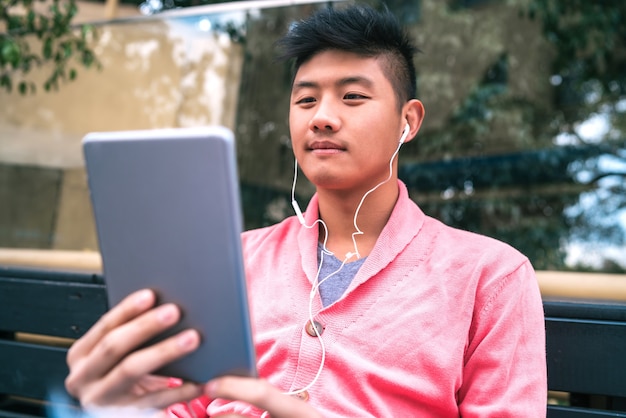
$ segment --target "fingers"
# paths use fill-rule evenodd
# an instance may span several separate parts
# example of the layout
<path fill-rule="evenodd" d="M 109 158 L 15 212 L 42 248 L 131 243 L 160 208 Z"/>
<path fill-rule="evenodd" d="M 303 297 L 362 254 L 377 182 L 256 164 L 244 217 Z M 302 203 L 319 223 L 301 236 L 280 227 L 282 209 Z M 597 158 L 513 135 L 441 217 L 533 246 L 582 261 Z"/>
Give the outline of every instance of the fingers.
<path fill-rule="evenodd" d="M 321 418 L 321 415 L 305 402 L 299 399 L 284 394 L 264 380 L 252 378 L 228 376 L 212 380 L 205 387 L 205 394 L 212 398 L 221 398 L 244 401 L 254 405 L 268 412 L 271 418 Z"/>
<path fill-rule="evenodd" d="M 73 344 L 68 353 L 67 361 L 70 368 L 74 362 L 90 353 L 95 346 L 99 343 L 102 338 L 112 330 L 124 323 L 144 312 L 154 305 L 156 299 L 154 294 L 151 290 L 145 289 L 131 294 L 124 299 L 116 306 L 110 310 L 78 340 Z"/>
<path fill-rule="evenodd" d="M 138 381 L 134 390 L 134 394 L 139 396 L 146 393 L 163 390 L 167 388 L 172 387 L 180 386 L 181 383 L 175 386 L 170 385 L 170 378 L 162 376 L 149 375 L 142 378 Z"/>
<path fill-rule="evenodd" d="M 125 310 L 125 306 L 119 306 L 113 309 L 110 317 L 104 318 L 103 325 L 99 321 L 95 326 L 99 328 L 93 333 L 100 336 L 100 340 L 92 347 L 91 351 L 81 356 L 77 355 L 71 359 L 70 368 L 70 374 L 66 380 L 66 388 L 74 395 L 79 392 L 84 383 L 96 380 L 104 376 L 119 363 L 123 364 L 123 360 L 133 350 L 154 336 L 176 323 L 180 317 L 180 312 L 176 306 L 171 304 L 166 304 L 141 314 L 137 317 L 119 325 L 119 321 L 128 318 L 129 309 Z M 141 369 L 145 375 L 155 370 L 146 370 L 154 361 Z M 108 333 L 104 333 L 100 329 L 108 329 Z M 140 363 L 136 359 L 133 364 Z M 91 345 L 89 341 L 85 346 Z M 82 346 L 77 352 L 81 352 Z"/>
<path fill-rule="evenodd" d="M 74 345 L 68 354 L 68 364 L 70 371 L 65 383 L 69 393 L 78 398 L 83 406 L 97 408 L 104 405 L 143 408 L 159 408 L 177 402 L 199 396 L 202 392 L 202 387 L 191 383 L 178 385 L 174 389 L 169 383 L 170 379 L 151 376 L 153 372 L 195 350 L 200 345 L 200 336 L 196 330 L 186 330 L 150 346 L 140 348 L 146 341 L 176 324 L 180 318 L 180 311 L 174 304 L 166 304 L 153 308 L 155 301 L 155 294 L 147 289 L 131 294 L 106 314 L 80 339 Z"/>
<path fill-rule="evenodd" d="M 177 323 L 180 317 L 180 310 L 174 304 L 165 304 L 142 314 L 136 318 L 112 330 L 101 339 L 98 345 L 93 348 L 89 355 L 99 360 L 95 362 L 91 362 L 89 370 L 85 371 L 85 375 L 89 378 L 103 375 L 131 352 L 151 338 Z M 143 374 L 151 372 L 142 367 Z"/>
<path fill-rule="evenodd" d="M 70 372 L 65 381 L 65 386 L 69 393 L 75 397 L 80 398 L 80 392 L 85 389 L 96 374 L 102 373 L 101 360 L 94 356 L 94 350 L 108 335 L 122 325 L 142 314 L 152 307 L 156 300 L 154 293 L 149 290 L 145 289 L 131 294 L 110 310 L 79 339 L 70 347 L 67 357 L 67 362 Z"/>
<path fill-rule="evenodd" d="M 135 352 L 127 356 L 114 368 L 113 368 L 103 380 L 103 385 L 110 385 L 111 389 L 123 386 L 125 382 L 135 382 L 149 374 L 195 350 L 200 345 L 200 336 L 198 332 L 194 330 L 185 330 L 176 335 L 151 346 Z"/>
<path fill-rule="evenodd" d="M 163 366 L 195 350 L 200 345 L 200 336 L 196 330 L 185 330 L 178 334 L 153 345 L 134 352 L 124 357 L 102 376 L 84 377 L 90 373 L 84 372 L 73 382 L 69 383 L 71 375 L 65 385 L 70 387 L 76 382 L 88 382 L 77 389 L 81 403 L 85 406 L 94 405 L 127 405 L 132 404 L 137 407 L 160 407 L 201 394 L 202 390 L 198 385 L 187 384 L 174 388 L 168 385 L 168 380 L 146 381 L 147 376 Z"/>
<path fill-rule="evenodd" d="M 203 394 L 203 386 L 189 382 L 187 382 L 176 388 L 172 388 L 157 392 L 153 392 L 142 397 L 136 404 L 139 408 L 149 408 L 164 409 L 173 404 L 199 397 Z"/>

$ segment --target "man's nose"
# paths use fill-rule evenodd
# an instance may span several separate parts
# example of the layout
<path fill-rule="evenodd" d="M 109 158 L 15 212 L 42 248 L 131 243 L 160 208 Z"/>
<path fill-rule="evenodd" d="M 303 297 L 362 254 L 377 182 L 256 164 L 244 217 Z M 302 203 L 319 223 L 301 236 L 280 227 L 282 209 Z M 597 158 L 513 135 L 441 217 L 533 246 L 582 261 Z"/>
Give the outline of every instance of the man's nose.
<path fill-rule="evenodd" d="M 310 121 L 309 128 L 314 131 L 319 132 L 321 131 L 334 132 L 338 130 L 340 126 L 340 118 L 337 111 L 337 106 L 327 101 L 320 101 L 313 116 Z"/>

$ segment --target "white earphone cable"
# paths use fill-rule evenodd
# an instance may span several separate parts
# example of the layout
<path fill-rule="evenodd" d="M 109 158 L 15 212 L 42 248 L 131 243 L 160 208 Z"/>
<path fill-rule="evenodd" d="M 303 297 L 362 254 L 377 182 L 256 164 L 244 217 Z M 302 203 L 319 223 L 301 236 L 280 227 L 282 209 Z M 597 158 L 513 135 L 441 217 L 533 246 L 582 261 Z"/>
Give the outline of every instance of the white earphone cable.
<path fill-rule="evenodd" d="M 368 195 L 376 190 L 381 186 L 386 183 L 391 179 L 393 172 L 393 162 L 400 149 L 402 142 L 400 142 L 397 148 L 393 154 L 390 160 L 389 165 L 389 174 L 387 178 L 383 181 L 379 183 L 374 187 L 364 194 L 355 212 L 353 221 L 354 227 L 356 231 L 352 235 L 352 239 L 355 252 L 357 258 L 361 258 L 356 241 L 356 235 L 362 235 L 363 233 L 358 226 L 357 221 L 358 215 L 363 204 L 365 200 Z"/>
<path fill-rule="evenodd" d="M 302 226 L 308 229 L 314 228 L 317 223 L 321 224 L 324 230 L 324 239 L 322 245 L 322 250 L 319 264 L 311 291 L 309 297 L 308 315 L 311 326 L 319 342 L 321 350 L 321 356 L 320 365 L 316 374 L 309 384 L 300 389 L 286 392 L 283 394 L 290 395 L 297 395 L 309 390 L 318 380 L 324 367 L 326 355 L 326 351 L 323 339 L 320 332 L 315 324 L 313 310 L 313 301 L 322 283 L 340 272 L 351 257 L 355 255 L 361 259 L 356 242 L 356 235 L 361 235 L 364 233 L 358 228 L 357 221 L 358 214 L 367 196 L 391 179 L 393 172 L 393 161 L 398 153 L 403 141 L 401 140 L 397 148 L 390 159 L 389 166 L 389 173 L 388 177 L 364 194 L 354 214 L 354 226 L 356 230 L 352 235 L 352 239 L 355 251 L 356 252 L 347 254 L 338 269 L 320 281 L 319 277 L 323 264 L 325 255 L 334 255 L 326 246 L 329 233 L 327 226 L 324 221 L 318 218 L 311 225 L 307 225 L 303 215 L 295 198 L 295 190 L 297 182 L 298 163 L 296 158 L 294 161 L 294 173 L 291 194 L 291 203 Z M 268 417 L 267 410 L 262 414 L 262 418 Z"/>

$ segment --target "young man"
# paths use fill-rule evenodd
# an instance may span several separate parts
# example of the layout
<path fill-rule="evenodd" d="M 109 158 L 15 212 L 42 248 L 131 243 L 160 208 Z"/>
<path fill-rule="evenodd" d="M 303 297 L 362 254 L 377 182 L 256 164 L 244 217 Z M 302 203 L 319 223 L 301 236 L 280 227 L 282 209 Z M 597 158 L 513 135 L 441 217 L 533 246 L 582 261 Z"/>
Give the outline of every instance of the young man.
<path fill-rule="evenodd" d="M 296 71 L 291 94 L 290 125 L 293 148 L 298 164 L 317 191 L 304 214 L 299 213 L 275 226 L 244 233 L 243 242 L 259 372 L 264 380 L 224 377 L 203 385 L 169 384 L 167 379 L 149 376 L 154 369 L 197 348 L 199 337 L 192 329 L 155 346 L 128 354 L 151 336 L 178 321 L 178 308 L 169 305 L 153 308 L 154 295 L 148 291 L 134 293 L 110 312 L 69 350 L 67 389 L 85 405 L 132 405 L 142 408 L 165 408 L 170 416 L 216 416 L 224 414 L 282 417 L 410 416 L 415 417 L 534 417 L 545 416 L 546 386 L 543 310 L 531 263 L 514 249 L 495 240 L 451 228 L 423 214 L 409 198 L 405 186 L 397 180 L 397 153 L 403 143 L 414 138 L 424 117 L 423 106 L 415 97 L 414 47 L 391 14 L 356 5 L 345 9 L 326 9 L 295 25 L 280 43 L 286 59 L 295 59 Z M 198 397 L 189 403 L 174 403 Z"/>

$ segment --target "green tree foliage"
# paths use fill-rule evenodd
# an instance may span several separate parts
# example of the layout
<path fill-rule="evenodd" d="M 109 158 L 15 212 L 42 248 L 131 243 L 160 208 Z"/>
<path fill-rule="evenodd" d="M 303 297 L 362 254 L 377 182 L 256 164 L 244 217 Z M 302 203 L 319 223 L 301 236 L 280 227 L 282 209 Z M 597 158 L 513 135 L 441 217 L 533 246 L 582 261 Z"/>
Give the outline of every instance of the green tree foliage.
<path fill-rule="evenodd" d="M 576 235 L 590 237 L 598 241 L 624 243 L 624 231 L 609 222 L 605 221 L 610 215 L 626 208 L 626 1 L 551 0 L 532 0 L 527 15 L 542 22 L 544 37 L 554 45 L 556 53 L 552 69 L 555 88 L 555 111 L 544 132 L 552 135 L 567 134 L 573 143 L 584 145 L 601 145 L 605 151 L 601 157 L 577 161 L 576 166 L 580 182 L 586 184 L 591 190 L 585 194 L 588 210 L 579 209 L 572 211 L 571 231 Z M 609 129 L 598 138 L 583 138 L 576 128 L 585 121 L 598 116 L 605 118 Z"/>
<path fill-rule="evenodd" d="M 533 19 L 540 19 L 545 37 L 555 46 L 556 56 L 553 62 L 553 73 L 563 82 L 557 83 L 557 99 L 562 106 L 564 127 L 571 130 L 571 124 L 587 117 L 590 112 L 598 109 L 607 103 L 611 107 L 626 96 L 626 3 L 618 1 L 558 0 L 532 0 L 528 10 L 528 16 Z"/>
<path fill-rule="evenodd" d="M 626 242 L 625 231 L 616 221 L 616 214 L 626 209 L 626 2 L 575 0 L 522 0 L 518 4 L 521 19 L 531 19 L 538 22 L 544 38 L 552 47 L 550 67 L 550 89 L 545 89 L 552 102 L 547 106 L 510 93 L 509 55 L 505 50 L 454 111 L 443 128 L 422 133 L 419 141 L 406 147 L 419 146 L 420 159 L 400 166 L 400 175 L 412 188 L 424 210 L 451 225 L 491 235 L 510 243 L 529 256 L 538 269 L 566 269 L 564 246 L 571 241 L 597 245 L 623 246 Z M 498 138 L 503 147 L 494 149 L 493 136 L 494 120 L 506 121 L 507 112 L 518 115 L 525 128 L 518 138 L 506 137 Z M 580 127 L 592 120 L 599 122 L 593 136 L 584 135 Z M 464 5 L 452 9 L 460 13 L 471 13 L 470 2 L 456 2 Z M 607 259 L 604 271 L 618 271 L 620 266 Z"/>
<path fill-rule="evenodd" d="M 0 0 L 0 89 L 10 92 L 17 90 L 22 94 L 36 92 L 37 85 L 28 77 L 33 69 L 52 62 L 52 70 L 43 82 L 43 88 L 47 91 L 58 87 L 61 81 L 76 79 L 78 66 L 88 68 L 100 65 L 96 57 L 88 45 L 88 41 L 94 34 L 93 28 L 87 25 L 72 27 L 72 20 L 78 11 L 74 0 L 63 1 L 59 0 Z"/>

